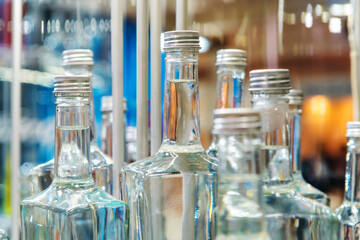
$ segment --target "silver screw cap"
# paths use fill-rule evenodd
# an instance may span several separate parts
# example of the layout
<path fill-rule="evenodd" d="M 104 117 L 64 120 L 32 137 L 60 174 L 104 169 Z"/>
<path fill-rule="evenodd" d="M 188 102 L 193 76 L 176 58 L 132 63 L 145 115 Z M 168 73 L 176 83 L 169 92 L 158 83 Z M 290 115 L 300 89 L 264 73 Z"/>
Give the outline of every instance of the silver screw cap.
<path fill-rule="evenodd" d="M 264 91 L 279 90 L 289 91 L 291 89 L 290 82 L 290 74 L 288 69 L 259 69 L 261 70 L 256 70 L 250 71 L 250 84 L 249 88 L 250 92 Z"/>
<path fill-rule="evenodd" d="M 76 65 L 94 65 L 93 57 L 93 53 L 92 50 L 88 49 L 74 49 L 70 50 L 67 50 L 63 51 L 62 56 L 63 54 L 63 66 Z"/>
<path fill-rule="evenodd" d="M 216 60 L 216 65 L 233 65 L 237 66 L 246 67 L 247 65 L 247 55 L 246 51 L 238 49 L 222 49 L 217 51 Z"/>
<path fill-rule="evenodd" d="M 303 103 L 303 91 L 301 90 L 295 89 L 291 89 L 287 95 L 287 96 L 289 100 L 289 104 L 292 105 L 302 105 Z"/>
<path fill-rule="evenodd" d="M 65 94 L 71 94 L 85 96 L 89 96 L 91 92 L 90 80 L 90 76 L 80 75 L 63 75 L 61 76 L 56 76 L 54 79 L 54 91 L 55 96 Z"/>
<path fill-rule="evenodd" d="M 235 133 L 247 131 L 260 130 L 261 124 L 260 112 L 256 110 L 249 108 L 225 108 L 221 109 L 214 109 L 214 126 L 212 132 L 214 134 L 228 134 L 230 135 Z"/>
<path fill-rule="evenodd" d="M 178 30 L 174 31 L 169 31 L 164 33 L 164 51 L 166 52 L 170 52 L 176 49 L 188 48 L 192 48 L 197 51 L 199 51 L 200 47 L 199 32 L 190 30 Z"/>
<path fill-rule="evenodd" d="M 348 122 L 347 123 L 347 128 L 346 137 L 360 137 L 360 122 L 358 121 L 350 121 Z"/>
<path fill-rule="evenodd" d="M 111 96 L 103 96 L 101 99 L 101 111 L 104 112 L 112 112 L 113 110 L 113 97 Z M 127 101 L 124 97 L 123 102 L 124 108 L 124 112 L 128 111 L 127 110 Z"/>

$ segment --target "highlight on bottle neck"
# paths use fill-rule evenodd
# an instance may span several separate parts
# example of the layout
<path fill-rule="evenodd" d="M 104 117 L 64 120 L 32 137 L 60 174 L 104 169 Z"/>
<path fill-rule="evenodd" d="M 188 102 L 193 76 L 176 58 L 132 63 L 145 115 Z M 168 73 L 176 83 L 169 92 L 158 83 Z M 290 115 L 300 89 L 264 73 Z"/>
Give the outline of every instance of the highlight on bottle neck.
<path fill-rule="evenodd" d="M 222 108 L 243 107 L 244 85 L 246 62 L 246 51 L 238 49 L 222 49 L 217 51 L 216 61 L 217 71 L 217 85 L 216 104 L 216 108 Z"/>
<path fill-rule="evenodd" d="M 346 166 L 345 189 L 345 200 L 353 202 L 360 202 L 360 183 L 359 179 L 360 173 L 360 122 L 354 121 L 347 123 L 347 129 L 346 136 L 348 139 L 347 147 Z"/>

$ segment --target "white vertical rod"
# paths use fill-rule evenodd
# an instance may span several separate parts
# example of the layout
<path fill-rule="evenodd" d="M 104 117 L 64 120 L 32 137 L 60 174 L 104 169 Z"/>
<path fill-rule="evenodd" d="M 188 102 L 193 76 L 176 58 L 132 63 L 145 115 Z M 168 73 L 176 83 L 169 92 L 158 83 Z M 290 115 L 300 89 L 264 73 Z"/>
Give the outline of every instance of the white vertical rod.
<path fill-rule="evenodd" d="M 120 170 L 124 164 L 124 156 L 125 146 L 124 137 L 125 139 L 124 118 L 123 93 L 123 22 L 124 0 L 111 0 L 111 55 L 112 85 L 113 107 L 113 171 L 113 195 L 118 198 L 120 197 L 120 185 L 119 178 Z"/>
<path fill-rule="evenodd" d="M 148 46 L 149 42 L 148 31 L 148 0 L 138 0 L 137 3 L 136 20 L 137 18 L 137 86 L 137 160 L 143 159 L 148 156 L 149 150 L 149 138 L 148 115 Z"/>
<path fill-rule="evenodd" d="M 12 218 L 11 239 L 17 240 L 20 239 L 19 233 L 20 233 L 19 227 L 20 213 L 20 202 L 19 179 L 20 157 L 21 157 L 20 150 L 20 138 L 21 116 L 21 57 L 22 33 L 21 29 L 22 15 L 22 0 L 13 0 L 12 11 L 12 51 L 13 57 L 12 61 L 13 69 L 12 96 L 11 100 L 12 122 L 11 154 L 11 196 Z"/>
<path fill-rule="evenodd" d="M 161 142 L 161 52 L 160 48 L 161 26 L 162 28 L 161 21 L 161 9 L 161 0 L 150 0 L 150 18 L 151 56 L 151 119 L 151 154 L 155 154 L 158 150 L 160 146 Z"/>
<path fill-rule="evenodd" d="M 186 30 L 187 28 L 188 8 L 187 10 L 187 0 L 176 0 L 176 30 Z"/>
<path fill-rule="evenodd" d="M 360 0 L 352 0 L 352 13 L 349 17 L 348 24 L 348 28 L 349 34 L 348 36 L 350 45 L 351 73 L 351 87 L 353 103 L 353 121 L 359 121 L 360 119 L 360 79 L 360 54 L 359 56 L 360 40 Z"/>

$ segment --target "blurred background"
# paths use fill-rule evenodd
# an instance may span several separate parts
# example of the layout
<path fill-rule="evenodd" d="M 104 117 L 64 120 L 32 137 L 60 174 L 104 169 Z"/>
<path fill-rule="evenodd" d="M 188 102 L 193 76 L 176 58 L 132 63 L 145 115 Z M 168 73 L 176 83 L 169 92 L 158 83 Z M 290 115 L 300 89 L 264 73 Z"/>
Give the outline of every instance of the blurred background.
<path fill-rule="evenodd" d="M 261 68 L 289 68 L 293 87 L 304 91 L 305 99 L 303 109 L 302 134 L 302 150 L 303 172 L 305 179 L 319 189 L 331 195 L 331 208 L 339 206 L 343 198 L 346 144 L 346 122 L 353 119 L 350 80 L 350 52 L 347 23 L 352 10 L 350 3 L 345 0 L 191 0 L 188 5 L 189 11 L 189 29 L 200 30 L 202 47 L 199 59 L 200 99 L 202 141 L 204 148 L 208 147 L 211 141 L 212 113 L 215 105 L 216 68 L 214 67 L 216 51 L 222 48 L 238 48 L 246 50 L 248 54 L 247 75 L 250 70 Z M 53 158 L 54 148 L 54 98 L 52 92 L 52 76 L 63 73 L 61 52 L 66 49 L 87 48 L 94 50 L 94 86 L 96 122 L 97 132 L 99 138 L 101 119 L 100 100 L 103 95 L 111 95 L 111 24 L 110 15 L 110 0 L 28 0 L 23 2 L 23 19 L 22 23 L 23 37 L 22 68 L 21 76 L 22 81 L 21 166 L 20 173 L 24 180 L 32 167 Z M 9 227 L 4 225 L 11 212 L 10 186 L 11 172 L 10 140 L 11 136 L 10 98 L 11 86 L 11 0 L 0 0 L 0 221 L 5 229 Z M 127 101 L 127 121 L 129 126 L 136 126 L 136 0 L 126 0 L 124 26 L 124 94 Z M 175 29 L 175 0 L 162 0 L 163 31 Z M 250 95 L 246 93 L 246 103 L 250 106 Z M 26 194 L 26 187 L 19 186 L 23 194 Z"/>

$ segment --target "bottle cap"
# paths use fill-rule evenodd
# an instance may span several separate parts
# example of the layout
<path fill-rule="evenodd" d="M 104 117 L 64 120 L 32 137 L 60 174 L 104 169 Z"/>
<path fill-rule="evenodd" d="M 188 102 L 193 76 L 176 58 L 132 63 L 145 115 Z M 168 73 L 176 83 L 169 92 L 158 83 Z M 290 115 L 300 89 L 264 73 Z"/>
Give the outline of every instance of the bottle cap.
<path fill-rule="evenodd" d="M 303 91 L 301 90 L 295 89 L 291 89 L 287 95 L 287 96 L 289 100 L 289 104 L 292 105 L 302 105 L 303 103 Z"/>
<path fill-rule="evenodd" d="M 220 109 L 214 109 L 214 126 L 212 132 L 214 134 L 232 134 L 240 132 L 256 130 L 260 130 L 261 124 L 260 112 L 256 110 L 249 108 L 224 108 Z"/>
<path fill-rule="evenodd" d="M 175 49 L 188 48 L 192 48 L 196 50 L 197 51 L 199 51 L 200 47 L 199 32 L 190 30 L 177 30 L 175 31 L 169 31 L 164 33 L 164 51 L 167 52 L 171 51 Z"/>
<path fill-rule="evenodd" d="M 216 60 L 216 64 L 214 65 L 234 65 L 246 67 L 247 65 L 247 55 L 246 51 L 238 49 L 222 49 L 217 51 Z"/>
<path fill-rule="evenodd" d="M 60 94 L 65 94 L 69 93 L 77 95 L 85 96 L 89 96 L 91 92 L 90 80 L 90 76 L 80 75 L 63 75 L 61 76 L 56 76 L 54 79 L 54 93 L 55 95 Z"/>
<path fill-rule="evenodd" d="M 104 112 L 112 112 L 113 110 L 113 97 L 111 96 L 103 96 L 101 99 L 101 111 Z M 127 101 L 124 97 L 123 102 L 124 108 L 124 112 L 126 112 L 127 108 Z"/>
<path fill-rule="evenodd" d="M 347 123 L 347 128 L 346 137 L 360 137 L 360 122 L 358 121 L 350 121 L 348 122 Z"/>
<path fill-rule="evenodd" d="M 291 89 L 290 82 L 290 77 L 289 70 L 287 69 L 259 69 L 261 70 L 256 70 L 250 71 L 250 84 L 249 88 L 250 92 L 264 91 L 279 90 L 283 90 L 288 91 Z"/>
<path fill-rule="evenodd" d="M 62 56 L 63 54 L 63 66 L 76 65 L 94 65 L 93 57 L 93 53 L 92 50 L 88 49 L 74 49 L 70 50 L 67 50 L 63 51 Z"/>

